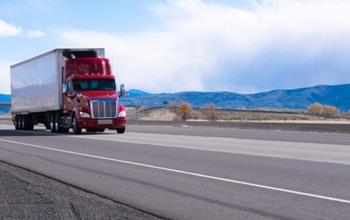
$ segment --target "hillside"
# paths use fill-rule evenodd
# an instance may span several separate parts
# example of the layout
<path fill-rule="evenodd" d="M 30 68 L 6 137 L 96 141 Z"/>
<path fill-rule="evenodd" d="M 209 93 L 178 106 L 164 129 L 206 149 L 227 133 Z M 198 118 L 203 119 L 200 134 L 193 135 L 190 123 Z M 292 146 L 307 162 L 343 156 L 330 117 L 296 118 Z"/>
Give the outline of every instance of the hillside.
<path fill-rule="evenodd" d="M 226 109 L 236 109 L 240 108 L 253 109 L 259 108 L 274 109 L 306 109 L 309 105 L 317 102 L 323 104 L 336 106 L 343 111 L 348 111 L 350 108 L 350 84 L 343 85 L 330 86 L 324 85 L 306 88 L 286 90 L 276 90 L 267 92 L 252 94 L 241 94 L 229 92 L 186 92 L 172 93 L 150 94 L 137 90 L 137 94 L 134 94 L 135 89 L 128 92 L 129 96 L 121 99 L 121 102 L 130 106 L 143 106 L 150 107 L 163 106 L 169 103 L 178 103 L 182 101 L 186 101 L 195 107 L 202 107 L 208 104 L 213 104 L 218 107 Z"/>
<path fill-rule="evenodd" d="M 10 102 L 11 98 L 11 96 L 6 94 L 0 94 L 0 103 L 5 103 L 3 102 L 7 103 Z"/>
<path fill-rule="evenodd" d="M 7 103 L 11 101 L 11 96 L 9 95 L 4 94 L 0 94 L 0 103 Z M 0 114 L 3 114 L 8 112 L 11 110 L 8 108 L 4 108 L 0 107 Z"/>
<path fill-rule="evenodd" d="M 194 107 L 202 107 L 208 104 L 213 104 L 219 108 L 228 109 L 263 109 L 306 109 L 309 105 L 317 102 L 323 104 L 335 106 L 344 111 L 349 111 L 350 107 L 350 84 L 332 86 L 324 85 L 312 87 L 287 90 L 275 90 L 267 92 L 252 94 L 241 94 L 229 92 L 191 92 L 167 93 L 153 94 L 138 90 L 133 89 L 128 91 L 128 96 L 121 98 L 121 103 L 128 106 L 134 106 L 157 107 L 164 106 L 173 103 L 178 103 L 182 101 L 185 101 L 189 103 Z M 11 96 L 0 94 L 0 102 L 10 102 Z M 0 109 L 0 112 L 5 112 L 10 109 Z"/>

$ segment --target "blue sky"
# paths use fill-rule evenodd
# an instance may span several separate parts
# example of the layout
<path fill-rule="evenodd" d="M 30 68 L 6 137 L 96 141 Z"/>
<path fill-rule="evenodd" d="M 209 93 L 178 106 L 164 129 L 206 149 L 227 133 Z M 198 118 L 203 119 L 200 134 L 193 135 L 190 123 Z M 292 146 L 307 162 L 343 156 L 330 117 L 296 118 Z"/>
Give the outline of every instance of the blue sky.
<path fill-rule="evenodd" d="M 98 1 L 88 0 L 84 1 L 72 0 L 1 0 L 0 5 L 0 64 L 0 93 L 10 93 L 9 65 L 38 54 L 59 47 L 106 47 L 107 55 L 112 60 L 114 72 L 120 82 L 125 83 L 127 87 L 145 90 L 151 92 L 169 92 L 189 90 L 208 91 L 227 91 L 249 93 L 277 89 L 303 87 L 321 84 L 341 84 L 350 82 L 350 62 L 348 62 L 350 50 L 350 1 L 344 0 L 169 0 L 108 0 Z"/>

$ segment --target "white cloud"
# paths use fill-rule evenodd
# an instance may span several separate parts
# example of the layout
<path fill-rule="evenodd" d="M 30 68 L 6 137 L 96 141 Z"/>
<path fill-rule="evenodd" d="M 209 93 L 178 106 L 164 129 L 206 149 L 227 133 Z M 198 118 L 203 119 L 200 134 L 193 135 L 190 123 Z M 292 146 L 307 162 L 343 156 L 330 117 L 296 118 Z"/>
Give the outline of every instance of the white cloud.
<path fill-rule="evenodd" d="M 44 32 L 43 32 L 39 30 L 28 30 L 26 36 L 26 37 L 31 38 L 41 38 L 45 36 Z"/>
<path fill-rule="evenodd" d="M 10 64 L 14 64 L 12 62 L 6 61 L 0 61 L 0 93 L 3 94 L 10 94 Z"/>
<path fill-rule="evenodd" d="M 115 71 L 117 75 L 128 87 L 144 89 L 151 91 L 209 90 L 233 90 L 242 92 L 278 88 L 308 86 L 317 83 L 339 83 L 350 82 L 350 77 L 347 73 L 350 66 L 345 58 L 350 55 L 350 2 L 343 0 L 251 0 L 251 9 L 243 9 L 217 3 L 210 3 L 197 0 L 170 0 L 162 4 L 150 5 L 151 9 L 161 22 L 160 27 L 140 33 L 104 33 L 91 31 L 75 30 L 68 31 L 62 34 L 65 45 L 87 47 L 102 46 L 107 48 L 109 57 L 114 56 Z"/>
<path fill-rule="evenodd" d="M 0 20 L 0 37 L 11 37 L 18 36 L 23 34 L 23 31 L 21 27 L 19 26 L 14 25 L 2 20 Z M 25 36 L 28 38 L 40 38 L 45 36 L 45 33 L 40 30 L 34 30 L 28 29 L 30 30 L 26 31 Z"/>
<path fill-rule="evenodd" d="M 7 37 L 16 36 L 20 34 L 21 32 L 21 28 L 18 26 L 13 25 L 6 22 L 2 20 L 0 20 L 0 37 Z"/>

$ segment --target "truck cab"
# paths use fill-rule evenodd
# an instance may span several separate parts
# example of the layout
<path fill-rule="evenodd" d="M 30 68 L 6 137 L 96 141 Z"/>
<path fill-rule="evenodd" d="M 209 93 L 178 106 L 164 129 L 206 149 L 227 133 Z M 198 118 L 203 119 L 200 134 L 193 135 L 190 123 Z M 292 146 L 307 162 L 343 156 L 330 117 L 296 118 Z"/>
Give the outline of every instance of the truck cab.
<path fill-rule="evenodd" d="M 63 73 L 63 101 L 63 112 L 67 117 L 63 124 L 71 125 L 74 133 L 80 133 L 83 128 L 90 132 L 102 131 L 106 128 L 111 129 L 115 129 L 119 133 L 124 133 L 127 120 L 124 106 L 119 104 L 119 96 L 124 94 L 123 89 L 117 94 L 115 78 L 112 74 L 110 63 L 108 59 L 97 57 L 93 52 L 79 51 L 68 51 L 63 53 L 66 58 Z"/>

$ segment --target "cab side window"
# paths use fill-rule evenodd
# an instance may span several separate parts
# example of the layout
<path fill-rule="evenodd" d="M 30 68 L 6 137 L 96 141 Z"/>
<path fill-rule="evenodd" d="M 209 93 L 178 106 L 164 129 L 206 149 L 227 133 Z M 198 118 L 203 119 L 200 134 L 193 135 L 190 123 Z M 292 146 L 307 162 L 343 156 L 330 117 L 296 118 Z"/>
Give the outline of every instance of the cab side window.
<path fill-rule="evenodd" d="M 70 79 L 67 83 L 67 93 L 71 93 L 72 91 L 72 82 Z"/>

